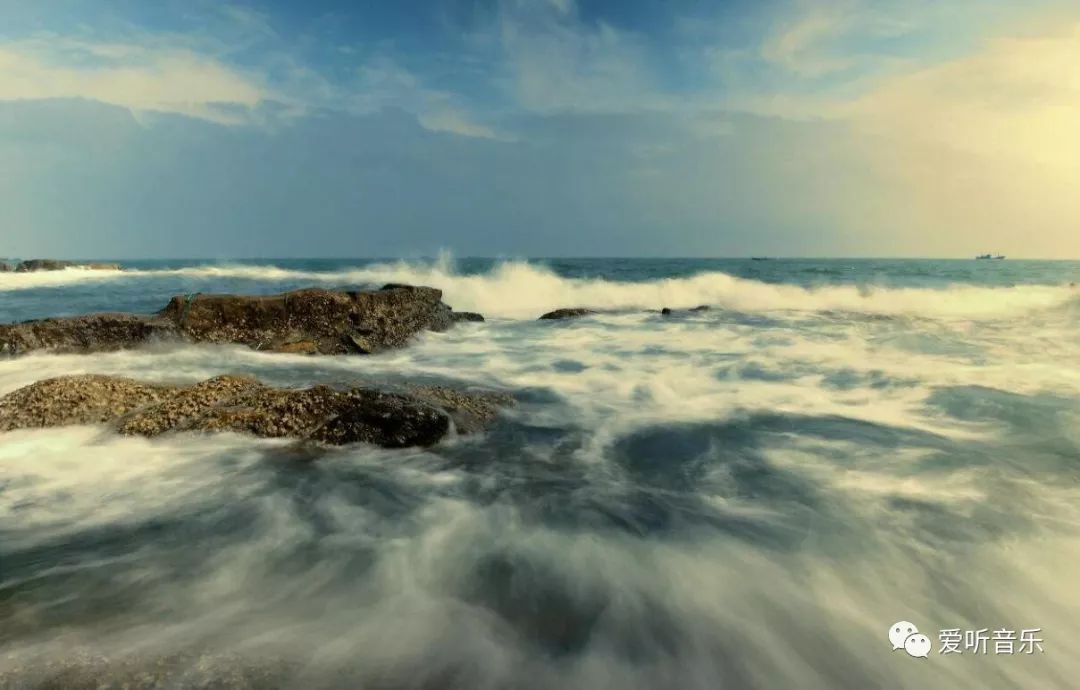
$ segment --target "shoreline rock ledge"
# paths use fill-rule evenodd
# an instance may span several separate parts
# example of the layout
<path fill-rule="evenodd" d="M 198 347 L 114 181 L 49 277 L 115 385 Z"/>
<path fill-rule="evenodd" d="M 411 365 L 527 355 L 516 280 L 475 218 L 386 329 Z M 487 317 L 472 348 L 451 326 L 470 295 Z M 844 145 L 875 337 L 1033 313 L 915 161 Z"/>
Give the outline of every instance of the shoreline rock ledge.
<path fill-rule="evenodd" d="M 153 315 L 101 313 L 0 325 L 0 355 L 18 355 L 41 350 L 82 353 L 126 349 L 157 340 L 177 340 L 200 343 L 242 344 L 260 351 L 311 354 L 369 354 L 406 345 L 412 337 L 424 330 L 446 331 L 460 321 L 483 319 L 479 315 L 456 313 L 442 301 L 442 292 L 436 288 L 393 284 L 378 290 L 351 291 L 311 288 L 273 295 L 257 296 L 221 294 L 201 294 L 174 296 L 163 310 Z"/>
<path fill-rule="evenodd" d="M 499 408 L 513 404 L 513 398 L 505 393 L 467 391 L 435 386 L 420 387 L 404 392 L 390 392 L 368 387 L 334 388 L 324 385 L 303 389 L 275 389 L 247 376 L 219 376 L 193 385 L 173 386 L 100 375 L 75 375 L 42 380 L 0 397 L 0 432 L 31 428 L 48 428 L 73 425 L 104 424 L 119 434 L 154 437 L 171 432 L 210 432 L 229 431 L 269 438 L 287 438 L 333 445 L 368 443 L 390 448 L 434 445 L 453 430 L 464 434 L 480 431 L 497 416 Z"/>
<path fill-rule="evenodd" d="M 89 270 L 110 270 L 114 271 L 123 270 L 118 263 L 106 263 L 94 262 L 86 263 L 49 259 L 33 259 L 23 261 L 17 264 L 13 270 L 18 273 L 65 270 L 71 268 Z"/>

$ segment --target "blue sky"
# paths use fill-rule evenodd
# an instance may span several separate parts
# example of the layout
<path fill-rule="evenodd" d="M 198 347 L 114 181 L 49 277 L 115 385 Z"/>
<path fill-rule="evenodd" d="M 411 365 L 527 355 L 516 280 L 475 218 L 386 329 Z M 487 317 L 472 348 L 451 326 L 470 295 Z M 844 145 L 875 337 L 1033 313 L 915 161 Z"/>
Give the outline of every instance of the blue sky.
<path fill-rule="evenodd" d="M 360 3 L 337 0 L 245 2 L 105 0 L 0 1 L 0 255 L 100 257 L 416 256 L 448 249 L 459 255 L 854 255 L 965 256 L 986 251 L 1032 256 L 1080 256 L 1080 17 L 1074 2 L 981 0 L 812 0 L 763 1 L 467 0 Z"/>

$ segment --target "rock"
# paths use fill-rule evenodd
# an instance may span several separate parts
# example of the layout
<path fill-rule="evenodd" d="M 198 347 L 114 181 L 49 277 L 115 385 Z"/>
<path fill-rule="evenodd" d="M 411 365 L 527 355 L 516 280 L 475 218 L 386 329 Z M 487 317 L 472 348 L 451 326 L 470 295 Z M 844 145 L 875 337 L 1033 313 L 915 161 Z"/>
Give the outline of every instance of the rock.
<path fill-rule="evenodd" d="M 430 446 L 447 435 L 453 426 L 460 434 L 479 431 L 496 417 L 499 407 L 514 403 L 506 394 L 464 391 L 440 387 L 418 387 L 413 392 L 397 393 L 367 387 L 337 388 L 321 385 L 305 389 L 273 389 L 248 376 L 219 376 L 191 386 L 172 386 L 99 375 L 77 375 L 42 380 L 0 398 L 0 431 L 82 424 L 105 424 L 120 434 L 152 437 L 171 432 L 203 432 L 228 431 L 273 438 L 290 438 L 332 445 L 368 443 L 386 447 Z"/>
<path fill-rule="evenodd" d="M 501 408 L 513 405 L 515 401 L 512 396 L 506 393 L 464 391 L 442 386 L 414 386 L 409 389 L 409 393 L 446 411 L 454 422 L 458 433 L 474 433 L 480 431 L 492 422 Z"/>
<path fill-rule="evenodd" d="M 484 322 L 485 320 L 484 316 L 478 313 L 472 312 L 453 312 L 452 317 L 455 323 L 460 322 Z"/>
<path fill-rule="evenodd" d="M 700 305 L 690 309 L 691 312 L 697 312 L 708 311 L 712 308 L 708 305 Z"/>
<path fill-rule="evenodd" d="M 337 291 L 315 288 L 268 296 L 208 295 L 176 296 L 159 315 L 171 323 L 188 339 L 198 342 L 245 344 L 257 350 L 276 351 L 314 351 L 322 354 L 371 353 L 405 345 L 413 336 L 424 330 L 443 331 L 454 324 L 451 308 L 441 302 L 441 291 L 433 288 L 395 285 L 376 291 Z"/>
<path fill-rule="evenodd" d="M 20 262 L 15 269 L 16 272 L 25 272 L 48 271 L 62 270 L 70 268 L 74 268 L 98 270 L 121 270 L 121 265 L 114 263 L 94 263 L 78 264 L 70 261 L 66 261 L 46 259 L 34 259 Z"/>
<path fill-rule="evenodd" d="M 11 266 L 3 262 L 0 262 L 0 273 L 5 272 L 10 272 L 13 270 Z"/>
<path fill-rule="evenodd" d="M 176 337 L 177 331 L 173 323 L 152 317 L 120 313 L 102 313 L 73 317 L 44 319 L 13 324 L 0 324 L 0 355 L 19 355 L 38 350 L 49 350 L 59 352 L 93 352 L 117 350 L 137 346 L 155 338 L 165 338 Z"/>
<path fill-rule="evenodd" d="M 204 295 L 177 296 L 157 315 L 103 314 L 39 320 L 0 326 L 0 354 L 18 355 L 37 350 L 68 352 L 93 352 L 135 347 L 155 338 L 174 338 L 197 342 L 243 344 L 258 350 L 289 353 L 320 354 L 372 353 L 405 345 L 414 336 L 423 330 L 443 331 L 460 319 L 441 300 L 441 291 L 429 287 L 389 286 L 378 291 L 338 291 L 315 288 L 268 296 Z M 464 321 L 480 316 L 469 314 Z"/>
<path fill-rule="evenodd" d="M 45 271 L 62 270 L 74 266 L 73 262 L 44 259 L 34 259 L 20 262 L 16 267 L 16 272 L 24 272 Z"/>
<path fill-rule="evenodd" d="M 666 316 L 672 314 L 672 310 L 669 308 L 663 307 L 660 312 L 661 314 Z"/>
<path fill-rule="evenodd" d="M 554 320 L 580 317 L 597 313 L 593 310 L 586 308 L 562 308 L 546 313 L 539 317 L 540 320 Z"/>

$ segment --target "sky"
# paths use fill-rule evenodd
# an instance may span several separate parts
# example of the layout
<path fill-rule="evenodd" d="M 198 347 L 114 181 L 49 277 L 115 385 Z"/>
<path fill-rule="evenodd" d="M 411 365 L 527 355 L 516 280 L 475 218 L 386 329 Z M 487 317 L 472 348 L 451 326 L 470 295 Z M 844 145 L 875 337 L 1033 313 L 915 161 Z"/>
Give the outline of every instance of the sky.
<path fill-rule="evenodd" d="M 444 249 L 458 256 L 970 256 L 987 251 L 1017 257 L 1080 258 L 1080 6 L 1073 0 L 470 0 L 370 2 L 339 0 L 95 0 L 0 0 L 0 257 L 163 258 L 432 256 Z"/>

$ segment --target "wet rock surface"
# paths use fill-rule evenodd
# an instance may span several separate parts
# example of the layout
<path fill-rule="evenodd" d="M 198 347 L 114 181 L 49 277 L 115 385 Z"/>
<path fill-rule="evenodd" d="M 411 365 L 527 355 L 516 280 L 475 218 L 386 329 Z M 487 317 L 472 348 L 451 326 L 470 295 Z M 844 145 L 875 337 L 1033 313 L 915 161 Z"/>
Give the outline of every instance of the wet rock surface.
<path fill-rule="evenodd" d="M 269 438 L 290 438 L 334 445 L 368 443 L 385 447 L 430 446 L 455 429 L 460 433 L 478 432 L 495 419 L 500 408 L 514 403 L 511 397 L 503 393 L 466 391 L 430 385 L 398 393 L 367 387 L 334 388 L 322 385 L 304 389 L 271 388 L 248 376 L 219 376 L 190 386 L 173 386 L 100 375 L 78 375 L 42 380 L 0 398 L 0 431 L 85 424 L 106 424 L 120 434 L 152 437 L 171 432 L 191 431 L 198 432 L 229 431 Z"/>
<path fill-rule="evenodd" d="M 452 315 L 455 322 L 484 322 L 485 318 L 481 314 L 473 312 L 454 312 Z"/>
<path fill-rule="evenodd" d="M 585 308 L 562 308 L 543 314 L 538 320 L 554 320 L 574 318 L 595 314 L 597 312 L 591 309 Z"/>
<path fill-rule="evenodd" d="M 369 354 L 406 345 L 411 338 L 424 330 L 445 331 L 460 320 L 483 320 L 479 314 L 457 313 L 441 301 L 442 293 L 436 288 L 390 285 L 379 290 L 345 291 L 312 288 L 274 295 L 259 296 L 200 294 L 176 296 L 157 315 L 103 314 L 39 320 L 0 326 L 0 354 L 16 355 L 39 350 L 70 352 L 106 351 L 135 347 L 153 339 L 176 338 L 197 342 L 242 344 L 258 350 L 302 354 Z"/>
<path fill-rule="evenodd" d="M 29 272 L 62 270 L 70 268 L 75 268 L 93 270 L 121 270 L 121 265 L 114 263 L 100 263 L 96 262 L 86 263 L 80 263 L 68 261 L 47 259 L 33 259 L 20 262 L 14 269 L 17 272 Z"/>
<path fill-rule="evenodd" d="M 451 308 L 441 302 L 442 292 L 434 288 L 392 285 L 376 291 L 334 291 L 315 288 L 268 296 L 200 295 L 174 297 L 160 315 L 174 324 L 187 337 L 197 342 L 240 343 L 259 350 L 312 351 L 324 354 L 371 353 L 404 345 L 416 334 L 425 330 L 444 331 L 454 324 Z"/>
<path fill-rule="evenodd" d="M 179 335 L 174 324 L 166 320 L 138 315 L 119 313 L 102 313 L 82 316 L 44 319 L 13 324 L 0 324 L 0 355 L 17 355 L 40 350 L 47 350 L 59 352 L 96 352 L 123 349 L 145 343 L 155 338 L 171 338 Z"/>

